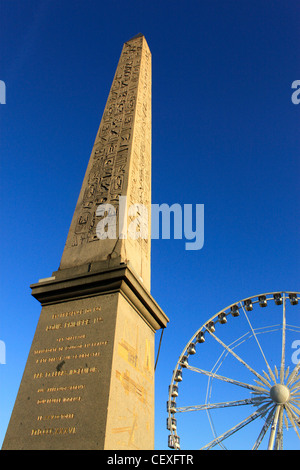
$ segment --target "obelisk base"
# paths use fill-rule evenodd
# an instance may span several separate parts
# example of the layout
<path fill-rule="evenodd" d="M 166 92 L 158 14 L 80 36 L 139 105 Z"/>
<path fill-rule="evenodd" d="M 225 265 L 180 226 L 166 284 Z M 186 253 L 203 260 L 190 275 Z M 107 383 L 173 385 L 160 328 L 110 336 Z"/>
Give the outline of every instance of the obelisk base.
<path fill-rule="evenodd" d="M 76 276 L 68 276 L 66 270 L 54 272 L 51 278 L 32 285 L 32 295 L 42 303 L 42 310 L 14 408 L 3 445 L 3 449 L 71 449 L 141 450 L 154 448 L 154 335 L 156 330 L 166 326 L 168 319 L 128 265 L 122 263 L 112 268 L 87 265 L 79 268 Z"/>

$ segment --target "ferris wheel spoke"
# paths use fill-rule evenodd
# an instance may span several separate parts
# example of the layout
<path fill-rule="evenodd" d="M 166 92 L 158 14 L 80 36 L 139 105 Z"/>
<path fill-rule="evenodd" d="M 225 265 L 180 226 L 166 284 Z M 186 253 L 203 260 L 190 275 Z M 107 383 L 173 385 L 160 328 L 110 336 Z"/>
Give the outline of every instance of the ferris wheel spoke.
<path fill-rule="evenodd" d="M 285 352 L 286 332 L 286 297 L 284 293 L 283 295 L 283 304 L 282 327 L 282 352 L 281 357 L 280 376 L 280 383 L 283 384 L 284 382 L 285 362 Z"/>
<path fill-rule="evenodd" d="M 262 383 L 263 384 L 270 388 L 271 388 L 271 385 L 262 375 L 257 372 L 249 365 L 239 356 L 228 346 L 219 338 L 215 335 L 212 331 L 208 330 L 209 334 L 220 344 L 224 347 L 224 349 L 232 355 L 242 364 L 258 378 Z"/>
<path fill-rule="evenodd" d="M 277 437 L 278 430 L 277 432 L 279 414 L 282 407 L 282 405 L 276 405 L 274 416 L 272 423 L 271 429 L 268 446 L 268 450 L 273 450 L 274 446 L 274 442 L 276 435 Z"/>
<path fill-rule="evenodd" d="M 205 446 L 200 449 L 201 450 L 208 450 L 214 447 L 237 432 L 244 427 L 253 421 L 262 416 L 267 412 L 270 405 L 268 403 L 257 410 L 249 416 L 244 420 L 239 423 L 235 426 L 216 438 Z"/>
<path fill-rule="evenodd" d="M 260 343 L 255 332 L 248 316 L 244 307 L 240 301 L 240 303 L 241 307 L 254 337 L 262 355 L 266 364 L 268 371 L 274 383 L 276 383 L 276 379 L 274 374 L 267 360 Z"/>
<path fill-rule="evenodd" d="M 290 387 L 290 391 L 294 394 L 294 393 L 298 393 L 300 389 L 300 380 L 298 380 L 293 383 L 295 384 L 290 384 L 294 386 Z"/>
<path fill-rule="evenodd" d="M 264 388 L 260 387 L 250 384 L 246 383 L 233 379 L 223 376 L 219 375 L 215 373 L 198 368 L 188 365 L 185 367 L 188 369 L 207 376 L 229 383 L 240 386 L 261 394 L 268 394 L 268 390 Z"/>
<path fill-rule="evenodd" d="M 298 374 L 300 369 L 300 360 L 297 365 L 296 365 L 294 369 L 291 373 L 287 382 L 286 385 L 291 385 L 299 380 Z"/>
<path fill-rule="evenodd" d="M 299 433 L 297 429 L 298 426 L 299 428 L 299 424 L 297 420 L 296 423 L 294 419 L 295 415 L 292 409 L 291 409 L 289 404 L 288 403 L 285 407 L 285 409 L 287 413 L 289 419 L 299 439 L 300 439 L 300 437 Z"/>
<path fill-rule="evenodd" d="M 208 403 L 201 405 L 187 406 L 177 407 L 176 409 L 176 413 L 181 412 L 197 411 L 210 410 L 214 409 L 230 407 L 246 405 L 256 405 L 261 404 L 264 400 L 268 399 L 266 398 L 260 397 L 262 398 L 256 397 L 258 398 L 254 398 L 239 400 L 225 402 L 213 403 Z"/>
<path fill-rule="evenodd" d="M 253 450 L 257 450 L 261 443 L 264 437 L 272 422 L 275 412 L 275 410 L 276 406 L 274 405 L 272 409 L 270 411 L 265 422 L 261 431 L 252 449 Z"/>
<path fill-rule="evenodd" d="M 299 428 L 300 426 L 299 420 L 300 418 L 300 410 L 298 409 L 299 405 L 298 405 L 294 402 L 289 402 L 289 406 L 292 412 L 296 419 L 296 423 Z"/>
<path fill-rule="evenodd" d="M 282 450 L 283 448 L 283 418 L 284 408 L 282 405 L 279 412 L 278 425 L 278 431 L 276 437 L 274 449 L 277 450 Z"/>

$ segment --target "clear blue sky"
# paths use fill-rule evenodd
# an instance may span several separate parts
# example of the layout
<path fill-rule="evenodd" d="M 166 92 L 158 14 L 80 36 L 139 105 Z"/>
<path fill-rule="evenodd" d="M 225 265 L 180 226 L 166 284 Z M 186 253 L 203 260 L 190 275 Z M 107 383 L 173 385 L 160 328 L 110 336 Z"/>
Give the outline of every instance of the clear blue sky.
<path fill-rule="evenodd" d="M 185 344 L 206 319 L 233 302 L 251 295 L 279 290 L 299 291 L 300 257 L 299 226 L 300 193 L 299 184 L 299 135 L 300 105 L 291 103 L 292 81 L 300 79 L 299 51 L 300 9 L 298 1 L 229 0 L 145 1 L 47 0 L 0 0 L 0 79 L 6 83 L 6 104 L 0 106 L 1 192 L 1 296 L 0 339 L 6 343 L 6 364 L 0 365 L 0 443 L 3 438 L 12 409 L 40 312 L 40 305 L 31 296 L 29 285 L 41 278 L 50 276 L 58 267 L 81 184 L 123 43 L 139 32 L 144 33 L 152 53 L 153 79 L 152 203 L 205 204 L 205 244 L 200 251 L 185 251 L 184 240 L 153 240 L 152 245 L 152 294 L 171 320 L 164 334 L 156 376 L 156 448 L 166 448 L 166 402 L 172 371 Z"/>

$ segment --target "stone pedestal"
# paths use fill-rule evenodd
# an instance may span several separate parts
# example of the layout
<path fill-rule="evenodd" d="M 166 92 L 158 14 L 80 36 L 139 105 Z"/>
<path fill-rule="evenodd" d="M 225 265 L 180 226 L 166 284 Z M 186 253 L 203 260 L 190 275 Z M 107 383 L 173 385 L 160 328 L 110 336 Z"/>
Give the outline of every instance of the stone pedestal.
<path fill-rule="evenodd" d="M 55 278 L 32 285 L 32 295 L 41 302 L 42 310 L 9 426 L 2 449 L 154 449 L 154 335 L 156 330 L 166 326 L 166 317 L 149 293 L 142 285 L 128 265 L 121 264 L 117 266 L 88 271 L 88 266 L 74 277 L 64 277 L 61 272 L 53 273 Z"/>

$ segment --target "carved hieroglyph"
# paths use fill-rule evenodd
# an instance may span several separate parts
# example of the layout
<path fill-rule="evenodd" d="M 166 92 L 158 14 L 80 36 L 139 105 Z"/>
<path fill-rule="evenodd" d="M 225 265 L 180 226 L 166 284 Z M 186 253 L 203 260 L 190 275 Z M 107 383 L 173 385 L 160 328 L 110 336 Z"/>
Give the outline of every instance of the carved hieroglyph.
<path fill-rule="evenodd" d="M 121 257 L 121 262 L 130 261 L 131 266 L 142 280 L 146 288 L 150 291 L 150 250 L 151 234 L 150 230 L 151 204 L 151 54 L 144 36 L 139 35 L 124 44 L 112 85 L 92 151 L 70 228 L 60 265 L 60 269 L 70 268 L 90 263 Z M 101 204 L 110 204 L 114 206 L 118 218 L 119 210 L 119 196 L 127 196 L 127 207 L 136 204 L 142 204 L 148 210 L 148 218 L 143 213 L 143 221 L 146 226 L 138 228 L 137 232 L 146 230 L 147 236 L 123 239 L 118 238 L 119 227 L 117 227 L 116 239 L 100 240 L 95 231 L 100 218 L 96 216 L 97 207 Z M 133 215 L 127 217 L 127 227 L 134 220 L 141 220 L 139 211 L 134 211 Z"/>

